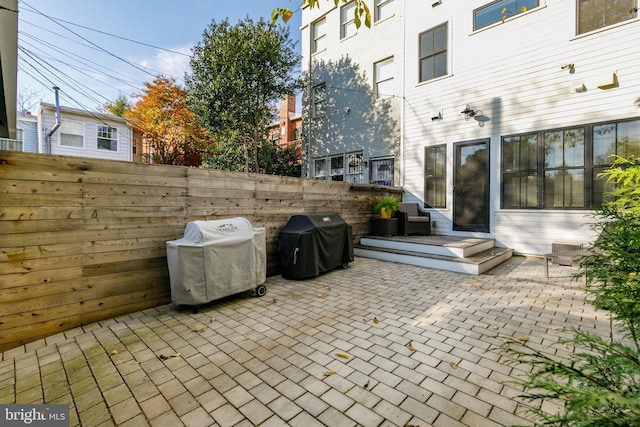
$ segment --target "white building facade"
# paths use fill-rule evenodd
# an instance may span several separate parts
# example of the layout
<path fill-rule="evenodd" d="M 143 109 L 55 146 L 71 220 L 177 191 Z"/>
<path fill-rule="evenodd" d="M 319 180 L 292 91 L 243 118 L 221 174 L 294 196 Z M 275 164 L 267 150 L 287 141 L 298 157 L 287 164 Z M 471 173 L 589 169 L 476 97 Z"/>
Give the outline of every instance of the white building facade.
<path fill-rule="evenodd" d="M 613 155 L 640 155 L 640 45 L 635 41 L 640 30 L 636 0 L 615 2 L 574 0 L 476 0 L 461 2 L 443 0 L 426 3 L 416 0 L 391 0 L 396 8 L 394 31 L 385 34 L 392 42 L 399 99 L 398 154 L 396 168 L 406 201 L 415 201 L 430 210 L 437 234 L 494 238 L 497 244 L 525 254 L 549 253 L 552 241 L 589 242 L 594 238 L 589 227 L 593 207 L 601 203 L 608 187 L 597 175 L 609 165 Z M 367 60 L 388 55 L 387 49 L 379 50 L 375 24 L 373 30 L 361 29 L 354 38 L 354 52 L 367 51 Z M 328 43 L 323 55 L 340 57 L 344 52 Z M 334 9 L 326 15 L 339 15 Z M 372 0 L 375 5 L 387 2 Z"/>
<path fill-rule="evenodd" d="M 73 109 L 66 107 L 60 107 L 60 120 L 59 125 L 56 129 L 56 105 L 42 103 L 39 108 L 38 115 L 38 153 L 52 154 L 126 161 L 132 161 L 132 130 L 124 118 L 108 114 L 103 114 Z"/>

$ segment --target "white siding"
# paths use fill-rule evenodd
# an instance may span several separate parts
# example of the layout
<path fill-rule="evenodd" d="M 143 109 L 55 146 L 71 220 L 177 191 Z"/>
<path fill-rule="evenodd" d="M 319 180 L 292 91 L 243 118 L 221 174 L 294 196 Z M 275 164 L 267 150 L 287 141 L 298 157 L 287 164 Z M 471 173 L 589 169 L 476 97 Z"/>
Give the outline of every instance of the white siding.
<path fill-rule="evenodd" d="M 131 129 L 122 118 L 108 115 L 61 108 L 61 120 L 70 120 L 82 122 L 84 126 L 84 148 L 60 145 L 60 128 L 51 136 L 51 151 L 47 149 L 46 135 L 55 124 L 55 110 L 49 106 L 45 105 L 40 108 L 39 118 L 40 144 L 40 152 L 53 154 L 127 161 L 132 161 L 132 154 Z M 97 148 L 97 125 L 106 125 L 117 129 L 118 138 L 117 151 L 113 151 Z"/>
<path fill-rule="evenodd" d="M 417 1 L 407 1 L 406 26 L 406 91 L 403 176 L 407 199 L 419 201 L 423 198 L 424 146 L 447 143 L 448 179 L 447 209 L 435 210 L 432 217 L 438 221 L 438 232 L 451 233 L 451 221 L 453 158 L 453 143 L 489 138 L 491 170 L 491 234 L 500 243 L 522 253 L 543 253 L 550 250 L 551 242 L 558 240 L 588 242 L 593 238 L 587 224 L 589 211 L 500 210 L 500 143 L 503 135 L 611 120 L 639 117 L 638 98 L 640 91 L 640 49 L 637 43 L 640 25 L 637 19 L 582 36 L 575 36 L 575 1 L 541 1 L 541 7 L 531 10 L 503 23 L 499 23 L 476 32 L 472 31 L 473 9 L 487 3 L 487 0 L 467 2 L 468 7 L 462 8 L 454 2 L 444 2 L 431 13 L 420 13 Z M 444 22 L 449 22 L 449 75 L 429 82 L 418 83 L 418 38 L 418 34 Z M 465 121 L 461 112 L 467 104 L 491 119 L 482 127 L 474 120 Z M 620 86 L 610 89 L 599 89 L 598 84 L 616 72 Z M 428 118 L 439 110 L 443 111 L 443 120 L 433 122 Z M 583 83 L 587 90 L 582 93 L 574 93 L 571 88 Z M 569 63 L 576 65 L 573 73 L 560 67 Z"/>

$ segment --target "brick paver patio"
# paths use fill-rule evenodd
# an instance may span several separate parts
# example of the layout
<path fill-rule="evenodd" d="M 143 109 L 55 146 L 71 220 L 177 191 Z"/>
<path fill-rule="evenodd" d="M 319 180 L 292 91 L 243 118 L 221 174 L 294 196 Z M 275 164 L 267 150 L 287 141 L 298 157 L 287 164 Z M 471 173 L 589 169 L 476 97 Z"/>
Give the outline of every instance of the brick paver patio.
<path fill-rule="evenodd" d="M 262 298 L 241 295 L 208 304 L 194 314 L 190 308 L 167 305 L 77 328 L 0 354 L 0 403 L 69 403 L 71 425 L 94 426 L 328 426 L 504 426 L 529 423 L 516 396 L 521 392 L 509 383 L 525 368 L 506 364 L 504 355 L 495 349 L 505 336 L 528 339 L 531 344 L 547 346 L 563 336 L 559 328 L 575 326 L 608 335 L 608 316 L 585 303 L 581 284 L 570 280 L 571 267 L 550 267 L 551 279 L 544 279 L 541 259 L 517 257 L 481 276 L 472 276 L 359 258 L 348 269 L 334 271 L 311 280 L 289 281 L 278 276 L 267 279 L 268 295 Z"/>

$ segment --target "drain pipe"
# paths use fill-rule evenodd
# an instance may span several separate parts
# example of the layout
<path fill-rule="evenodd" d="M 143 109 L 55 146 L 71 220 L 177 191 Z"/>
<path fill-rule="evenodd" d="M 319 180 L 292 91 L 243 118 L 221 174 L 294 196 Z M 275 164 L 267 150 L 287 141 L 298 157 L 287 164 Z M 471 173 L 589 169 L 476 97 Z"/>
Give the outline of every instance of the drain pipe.
<path fill-rule="evenodd" d="M 47 133 L 46 138 L 46 153 L 51 155 L 51 137 L 57 130 L 61 125 L 60 113 L 59 100 L 59 87 L 55 86 L 54 85 L 53 89 L 55 93 L 55 113 L 56 121 L 54 125 L 51 130 Z"/>

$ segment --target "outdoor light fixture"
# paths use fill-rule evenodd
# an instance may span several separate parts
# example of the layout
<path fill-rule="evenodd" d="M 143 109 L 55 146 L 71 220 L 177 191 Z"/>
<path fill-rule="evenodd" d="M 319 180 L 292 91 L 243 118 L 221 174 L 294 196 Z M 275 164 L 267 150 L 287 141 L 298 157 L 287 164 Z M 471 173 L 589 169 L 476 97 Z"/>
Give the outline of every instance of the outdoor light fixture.
<path fill-rule="evenodd" d="M 575 64 L 571 63 L 569 63 L 561 65 L 561 70 L 569 70 L 569 73 L 574 73 L 575 71 Z"/>
<path fill-rule="evenodd" d="M 487 116 L 485 115 L 480 111 L 476 111 L 473 117 L 476 122 L 477 120 L 479 126 L 482 127 L 484 126 L 485 122 L 487 122 L 491 119 Z"/>
<path fill-rule="evenodd" d="M 438 111 L 436 115 L 432 117 L 431 118 L 432 121 L 441 120 L 443 119 L 443 116 L 441 111 Z"/>
<path fill-rule="evenodd" d="M 442 4 L 442 0 L 439 0 L 437 1 L 433 3 L 432 2 L 432 7 L 434 8 Z"/>
<path fill-rule="evenodd" d="M 476 111 L 474 110 L 467 104 L 465 108 L 465 109 L 460 113 L 465 115 L 465 120 L 468 120 L 476 115 Z"/>

